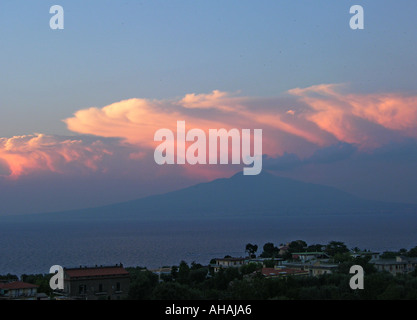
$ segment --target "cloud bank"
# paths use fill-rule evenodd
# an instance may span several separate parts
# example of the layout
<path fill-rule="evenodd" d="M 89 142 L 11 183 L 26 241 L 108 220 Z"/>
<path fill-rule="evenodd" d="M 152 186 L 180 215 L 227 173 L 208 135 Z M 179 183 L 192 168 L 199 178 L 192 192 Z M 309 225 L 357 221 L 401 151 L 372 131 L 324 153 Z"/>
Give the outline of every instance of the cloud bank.
<path fill-rule="evenodd" d="M 185 120 L 187 129 L 198 128 L 205 130 L 225 128 L 252 129 L 263 129 L 263 149 L 269 160 L 278 159 L 275 164 L 287 162 L 291 165 L 306 163 L 319 153 L 322 158 L 335 156 L 330 150 L 337 150 L 343 145 L 343 151 L 356 150 L 363 152 L 370 152 L 387 144 L 396 143 L 408 138 L 417 139 L 417 96 L 398 93 L 382 93 L 360 94 L 349 92 L 347 85 L 331 84 L 325 84 L 304 88 L 295 88 L 284 94 L 276 97 L 248 97 L 216 90 L 207 94 L 188 94 L 183 97 L 168 100 L 132 99 L 120 101 L 103 107 L 93 107 L 80 110 L 64 121 L 69 129 L 80 136 L 71 138 L 40 134 L 4 138 L 0 138 L 0 175 L 15 178 L 37 171 L 65 172 L 108 170 L 103 164 L 103 157 L 113 157 L 120 161 L 121 152 L 115 152 L 116 146 L 124 146 L 128 152 L 121 155 L 139 163 L 151 155 L 158 143 L 154 141 L 154 134 L 158 129 L 167 128 L 175 132 L 177 121 Z M 229 169 L 211 166 L 207 168 L 196 166 L 182 171 L 207 177 L 225 174 Z M 117 138 L 118 140 L 105 140 L 109 138 Z"/>
<path fill-rule="evenodd" d="M 99 164 L 105 156 L 111 156 L 112 152 L 104 142 L 96 139 L 95 140 L 64 137 L 41 134 L 34 134 L 32 135 L 15 136 L 11 138 L 0 138 L 0 158 L 3 170 L 3 174 L 15 179 L 20 176 L 29 174 L 34 171 L 47 171 L 59 173 L 64 173 L 84 171 L 88 170 L 95 171 L 99 169 Z"/>

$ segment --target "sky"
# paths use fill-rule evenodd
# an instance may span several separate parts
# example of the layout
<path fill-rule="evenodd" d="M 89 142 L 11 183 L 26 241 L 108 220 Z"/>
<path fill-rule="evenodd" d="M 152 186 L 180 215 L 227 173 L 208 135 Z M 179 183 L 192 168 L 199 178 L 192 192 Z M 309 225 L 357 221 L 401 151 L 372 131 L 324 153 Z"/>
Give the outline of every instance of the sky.
<path fill-rule="evenodd" d="M 179 189 L 193 184 L 231 175 L 242 170 L 242 165 L 157 165 L 154 160 L 154 134 L 160 127 L 175 130 L 177 121 L 185 120 L 187 129 L 263 129 L 263 169 L 285 177 L 332 186 L 368 199 L 417 203 L 417 79 L 416 74 L 417 38 L 416 1 L 292 1 L 260 0 L 197 1 L 175 0 L 170 1 L 62 0 L 53 1 L 3 0 L 0 5 L 0 215 L 56 211 L 103 205 Z M 352 30 L 349 24 L 352 4 L 360 4 L 364 10 L 364 30 Z M 52 30 L 49 25 L 53 4 L 64 8 L 64 30 Z"/>

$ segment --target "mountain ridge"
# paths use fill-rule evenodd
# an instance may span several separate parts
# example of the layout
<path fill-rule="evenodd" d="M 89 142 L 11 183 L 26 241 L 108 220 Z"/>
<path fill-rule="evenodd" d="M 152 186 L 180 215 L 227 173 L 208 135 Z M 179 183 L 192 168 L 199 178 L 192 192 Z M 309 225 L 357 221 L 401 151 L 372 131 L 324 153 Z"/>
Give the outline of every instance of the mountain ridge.
<path fill-rule="evenodd" d="M 298 181 L 293 179 L 276 176 L 270 173 L 264 172 L 256 176 L 245 176 L 240 172 L 228 178 L 221 178 L 198 184 L 179 190 L 129 201 L 98 207 L 50 213 L 25 215 L 29 219 L 37 217 L 53 220 L 90 219 L 139 219 L 148 220 L 163 219 L 167 220 L 172 219 L 228 218 L 245 217 L 317 214 L 343 214 L 366 213 L 378 213 L 382 212 L 393 213 L 397 211 L 410 210 L 416 212 L 417 205 L 383 202 L 363 199 L 332 187 Z"/>

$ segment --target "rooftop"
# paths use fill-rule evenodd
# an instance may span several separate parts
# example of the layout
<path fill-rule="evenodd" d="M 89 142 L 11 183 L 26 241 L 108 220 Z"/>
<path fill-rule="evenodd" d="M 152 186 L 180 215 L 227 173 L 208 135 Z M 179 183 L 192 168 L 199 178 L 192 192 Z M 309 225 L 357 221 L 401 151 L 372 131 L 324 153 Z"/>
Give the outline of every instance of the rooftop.
<path fill-rule="evenodd" d="M 308 274 L 308 272 L 302 270 L 287 268 L 262 268 L 261 273 L 265 276 L 275 276 L 294 275 L 299 275 Z"/>
<path fill-rule="evenodd" d="M 70 278 L 88 277 L 111 276 L 121 276 L 119 275 L 126 276 L 130 273 L 124 268 L 122 264 L 114 266 L 103 266 L 89 267 L 71 268 L 69 269 L 65 268 L 64 270 L 65 274 Z"/>
<path fill-rule="evenodd" d="M 27 283 L 20 281 L 13 281 L 15 282 L 4 283 L 0 283 L 0 289 L 13 290 L 23 289 L 27 289 L 38 288 L 38 286 L 33 284 Z"/>
<path fill-rule="evenodd" d="M 398 256 L 399 257 L 388 259 L 384 259 L 382 258 L 378 259 L 374 259 L 369 262 L 375 264 L 380 265 L 389 265 L 402 264 L 413 263 L 417 263 L 417 258 L 412 258 L 408 257 Z"/>

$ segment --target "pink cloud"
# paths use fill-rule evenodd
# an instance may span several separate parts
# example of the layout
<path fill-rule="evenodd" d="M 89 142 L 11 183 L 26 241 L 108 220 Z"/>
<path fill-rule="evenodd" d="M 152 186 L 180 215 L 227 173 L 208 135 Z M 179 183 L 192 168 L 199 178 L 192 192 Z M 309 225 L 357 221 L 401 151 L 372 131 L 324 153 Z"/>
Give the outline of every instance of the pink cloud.
<path fill-rule="evenodd" d="M 111 151 L 107 150 L 103 143 L 99 141 L 94 141 L 90 143 L 86 143 L 79 139 L 71 139 L 41 134 L 18 136 L 10 138 L 0 138 L 0 158 L 5 168 L 6 166 L 9 178 L 17 178 L 22 175 L 26 175 L 36 171 L 48 171 L 61 173 L 68 172 L 70 165 L 75 166 L 76 170 L 84 169 L 93 170 L 98 170 L 98 164 L 105 155 L 112 155 Z"/>
<path fill-rule="evenodd" d="M 153 152 L 159 143 L 154 141 L 154 133 L 161 128 L 171 129 L 175 134 L 177 121 L 185 120 L 187 130 L 198 128 L 208 133 L 208 129 L 263 129 L 263 152 L 272 157 L 277 157 L 286 153 L 295 154 L 302 159 L 310 156 L 317 150 L 342 142 L 358 145 L 361 150 L 368 150 L 405 137 L 417 138 L 417 97 L 398 93 L 359 94 L 347 92 L 347 85 L 324 84 L 305 88 L 294 88 L 285 95 L 270 98 L 241 96 L 216 90 L 207 94 L 188 94 L 181 98 L 166 100 L 134 99 L 119 101 L 103 107 L 93 107 L 79 110 L 71 117 L 64 120 L 70 130 L 82 136 L 70 138 L 39 134 L 0 139 L 0 175 L 7 175 L 14 178 L 37 171 L 48 171 L 64 173 L 74 170 L 84 171 L 113 170 L 102 164 L 104 158 L 114 158 L 114 161 L 129 161 L 138 165 L 149 166 Z M 179 172 L 202 177 L 218 177 L 237 170 L 237 166 L 200 166 L 182 166 Z M 115 144 L 125 147 L 123 154 L 116 152 L 106 138 L 120 138 Z M 165 168 L 155 166 L 152 172 L 165 172 Z M 92 135 L 100 138 L 86 139 L 84 135 Z"/>
<path fill-rule="evenodd" d="M 210 129 L 263 129 L 270 134 L 264 136 L 265 152 L 272 155 L 278 155 L 290 150 L 295 152 L 298 146 L 290 147 L 284 140 L 294 137 L 308 144 L 323 146 L 331 143 L 334 139 L 328 134 L 323 132 L 315 125 L 296 115 L 287 113 L 289 107 L 278 98 L 273 109 L 260 109 L 258 105 L 263 104 L 265 99 L 237 96 L 224 92 L 214 91 L 209 94 L 187 94 L 183 99 L 154 101 L 156 100 L 133 99 L 121 101 L 101 108 L 90 108 L 76 112 L 74 116 L 65 120 L 69 129 L 77 133 L 97 135 L 97 136 L 122 138 L 125 142 L 147 148 L 154 149 L 159 143 L 154 142 L 154 133 L 161 128 L 166 128 L 175 132 L 177 121 L 185 120 L 187 129 L 198 128 L 206 132 Z"/>
<path fill-rule="evenodd" d="M 358 94 L 340 92 L 347 87 L 340 85 L 329 84 L 309 87 L 304 89 L 297 88 L 289 91 L 292 95 L 297 96 L 311 108 L 305 118 L 314 123 L 323 130 L 332 134 L 340 141 L 357 144 L 362 148 L 373 148 L 378 147 L 390 141 L 394 141 L 400 137 L 408 137 L 417 138 L 417 96 L 408 95 L 397 93 Z"/>

